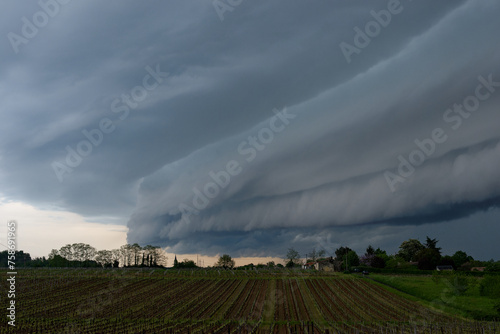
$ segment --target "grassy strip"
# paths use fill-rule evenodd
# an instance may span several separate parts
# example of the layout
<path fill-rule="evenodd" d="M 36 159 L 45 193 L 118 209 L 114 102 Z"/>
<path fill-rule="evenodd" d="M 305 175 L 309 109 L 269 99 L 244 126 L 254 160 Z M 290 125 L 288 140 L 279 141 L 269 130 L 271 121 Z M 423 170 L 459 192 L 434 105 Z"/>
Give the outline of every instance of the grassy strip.
<path fill-rule="evenodd" d="M 400 276 L 377 274 L 373 274 L 369 277 L 376 282 L 380 283 L 386 288 L 404 297 L 420 302 L 426 306 L 453 314 L 458 316 L 480 320 L 492 320 L 499 316 L 494 309 L 495 300 L 486 297 L 480 296 L 479 291 L 478 284 L 468 289 L 465 293 L 461 294 L 457 293 L 453 285 L 443 279 L 436 282 L 429 276 Z"/>

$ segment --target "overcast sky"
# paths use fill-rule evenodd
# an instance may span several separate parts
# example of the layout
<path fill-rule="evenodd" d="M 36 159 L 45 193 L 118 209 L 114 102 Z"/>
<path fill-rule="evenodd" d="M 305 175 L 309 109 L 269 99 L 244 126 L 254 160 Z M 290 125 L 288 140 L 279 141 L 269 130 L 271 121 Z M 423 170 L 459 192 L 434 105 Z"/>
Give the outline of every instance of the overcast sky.
<path fill-rule="evenodd" d="M 395 252 L 401 242 L 409 238 L 435 237 L 447 255 L 461 249 L 478 259 L 500 259 L 500 122 L 500 47 L 498 43 L 500 3 L 494 0 L 474 1 L 244 1 L 81 1 L 43 0 L 39 2 L 7 2 L 0 14 L 0 116 L 0 210 L 2 220 L 16 219 L 21 227 L 19 238 L 22 248 L 39 256 L 66 243 L 79 241 L 110 249 L 126 242 L 160 245 L 170 253 L 245 256 L 283 256 L 291 246 L 303 255 L 313 248 L 325 248 L 329 254 L 342 244 L 363 253 L 368 244 Z"/>

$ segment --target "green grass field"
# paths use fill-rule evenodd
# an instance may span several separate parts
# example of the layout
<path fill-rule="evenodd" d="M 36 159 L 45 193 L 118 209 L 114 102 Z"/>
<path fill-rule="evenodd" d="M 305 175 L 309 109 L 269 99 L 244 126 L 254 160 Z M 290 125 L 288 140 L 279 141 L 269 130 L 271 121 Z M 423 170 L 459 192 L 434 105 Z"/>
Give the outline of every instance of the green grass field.
<path fill-rule="evenodd" d="M 500 317 L 494 306 L 500 301 L 486 297 L 480 295 L 479 286 L 482 277 L 470 277 L 468 289 L 462 292 L 465 287 L 457 281 L 440 278 L 436 279 L 431 276 L 416 276 L 375 274 L 371 274 L 369 278 L 386 285 L 411 296 L 414 300 L 421 301 L 425 305 L 445 311 L 460 316 L 480 320 L 491 320 Z"/>

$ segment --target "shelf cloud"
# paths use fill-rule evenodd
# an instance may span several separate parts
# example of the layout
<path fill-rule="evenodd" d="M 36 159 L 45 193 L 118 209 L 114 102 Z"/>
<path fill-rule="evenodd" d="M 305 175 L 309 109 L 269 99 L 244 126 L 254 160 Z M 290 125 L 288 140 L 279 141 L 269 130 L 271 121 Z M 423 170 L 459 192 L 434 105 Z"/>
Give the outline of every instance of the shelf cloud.
<path fill-rule="evenodd" d="M 62 3 L 55 0 L 32 5 L 10 4 L 10 14 L 3 13 L 0 28 L 4 35 L 0 76 L 1 111 L 4 121 L 0 125 L 0 190 L 5 197 L 45 206 L 49 204 L 89 217 L 119 217 L 128 227 L 128 242 L 166 246 L 170 252 L 216 254 L 224 252 L 237 256 L 282 255 L 289 246 L 303 249 L 343 245 L 384 245 L 403 242 L 409 231 L 443 233 L 455 222 L 460 227 L 497 220 L 500 201 L 500 138 L 499 125 L 500 87 L 500 49 L 493 33 L 499 29 L 500 4 L 493 0 L 444 2 L 420 1 L 337 1 L 325 3 L 245 2 L 228 7 L 217 7 L 214 2 L 145 4 L 129 1 L 121 8 L 95 1 Z M 467 227 L 452 231 L 457 240 L 466 235 Z"/>

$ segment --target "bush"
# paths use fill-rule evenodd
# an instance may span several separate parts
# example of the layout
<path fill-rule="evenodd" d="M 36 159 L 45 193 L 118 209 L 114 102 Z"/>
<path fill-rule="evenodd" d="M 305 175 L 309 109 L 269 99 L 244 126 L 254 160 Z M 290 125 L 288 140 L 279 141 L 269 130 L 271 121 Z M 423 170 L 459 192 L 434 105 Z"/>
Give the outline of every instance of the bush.
<path fill-rule="evenodd" d="M 386 265 L 385 261 L 382 257 L 378 256 L 374 256 L 371 262 L 371 266 L 375 268 L 384 268 Z"/>
<path fill-rule="evenodd" d="M 441 257 L 438 250 L 434 249 L 426 248 L 417 253 L 416 258 L 417 256 L 418 264 L 418 268 L 422 270 L 434 270 L 439 263 L 441 259 Z"/>
<path fill-rule="evenodd" d="M 500 276 L 497 276 L 487 275 L 481 280 L 480 287 L 480 292 L 481 296 L 487 296 L 492 298 L 496 298 L 500 299 Z"/>
<path fill-rule="evenodd" d="M 500 261 L 494 262 L 491 261 L 486 264 L 486 271 L 491 272 L 500 272 Z"/>
<path fill-rule="evenodd" d="M 472 288 L 477 284 L 477 280 L 473 276 L 466 273 L 458 272 L 434 272 L 432 276 L 433 281 L 438 284 L 443 280 L 446 280 L 447 285 L 452 288 L 455 295 L 462 295 L 468 290 Z"/>
<path fill-rule="evenodd" d="M 400 257 L 391 257 L 393 258 L 388 258 L 390 259 L 386 261 L 386 268 L 396 268 L 407 269 L 412 268 L 412 265 L 409 263 L 404 259 Z"/>

